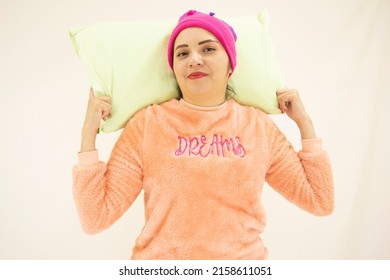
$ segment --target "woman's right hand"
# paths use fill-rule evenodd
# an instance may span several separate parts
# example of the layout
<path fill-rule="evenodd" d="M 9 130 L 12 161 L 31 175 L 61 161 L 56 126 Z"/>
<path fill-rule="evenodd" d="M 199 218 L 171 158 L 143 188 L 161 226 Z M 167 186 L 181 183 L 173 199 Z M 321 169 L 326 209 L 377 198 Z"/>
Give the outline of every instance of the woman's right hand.
<path fill-rule="evenodd" d="M 111 101 L 110 97 L 106 96 L 96 97 L 91 86 L 89 97 L 87 110 L 82 130 L 82 139 L 81 148 L 80 152 L 95 150 L 95 146 L 96 134 L 100 126 L 101 119 L 106 120 L 110 116 L 111 108 Z"/>

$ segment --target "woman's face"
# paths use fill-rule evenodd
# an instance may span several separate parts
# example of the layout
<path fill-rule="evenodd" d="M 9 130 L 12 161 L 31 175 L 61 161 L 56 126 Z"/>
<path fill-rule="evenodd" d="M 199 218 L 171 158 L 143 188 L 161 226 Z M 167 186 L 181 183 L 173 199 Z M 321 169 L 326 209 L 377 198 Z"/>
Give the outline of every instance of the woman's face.
<path fill-rule="evenodd" d="M 220 104 L 224 102 L 227 83 L 231 71 L 229 58 L 225 50 L 213 34 L 201 28 L 186 28 L 177 37 L 174 45 L 173 64 L 173 68 L 176 78 L 185 100 L 197 105 L 211 106 Z"/>

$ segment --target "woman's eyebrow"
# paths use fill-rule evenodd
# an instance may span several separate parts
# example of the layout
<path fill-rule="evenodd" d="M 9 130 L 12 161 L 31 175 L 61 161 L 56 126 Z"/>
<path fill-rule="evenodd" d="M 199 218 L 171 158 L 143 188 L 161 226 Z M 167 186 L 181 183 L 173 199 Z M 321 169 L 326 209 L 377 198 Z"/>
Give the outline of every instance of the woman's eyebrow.
<path fill-rule="evenodd" d="M 198 43 L 198 45 L 200 45 L 211 42 L 218 43 L 219 45 L 219 41 L 211 39 L 207 39 L 209 40 L 205 40 Z"/>
<path fill-rule="evenodd" d="M 182 45 L 178 45 L 175 49 L 176 51 L 178 48 L 187 47 L 189 46 L 186 44 L 180 44 Z"/>
<path fill-rule="evenodd" d="M 200 45 L 211 42 L 218 43 L 219 45 L 219 41 L 211 39 L 207 39 L 207 40 L 202 41 L 197 44 Z M 176 46 L 175 51 L 179 48 L 188 47 L 188 44 L 183 44 Z"/>

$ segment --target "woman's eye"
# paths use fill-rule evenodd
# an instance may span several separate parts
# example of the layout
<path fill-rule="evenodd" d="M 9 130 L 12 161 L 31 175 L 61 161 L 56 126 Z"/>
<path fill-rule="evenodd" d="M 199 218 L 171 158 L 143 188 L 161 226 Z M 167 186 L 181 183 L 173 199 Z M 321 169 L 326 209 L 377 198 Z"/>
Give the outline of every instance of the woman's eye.
<path fill-rule="evenodd" d="M 208 52 L 215 51 L 215 48 L 209 47 L 208 47 L 204 49 L 204 52 Z"/>
<path fill-rule="evenodd" d="M 182 57 L 187 55 L 189 53 L 185 52 L 180 52 L 175 56 L 180 57 Z"/>

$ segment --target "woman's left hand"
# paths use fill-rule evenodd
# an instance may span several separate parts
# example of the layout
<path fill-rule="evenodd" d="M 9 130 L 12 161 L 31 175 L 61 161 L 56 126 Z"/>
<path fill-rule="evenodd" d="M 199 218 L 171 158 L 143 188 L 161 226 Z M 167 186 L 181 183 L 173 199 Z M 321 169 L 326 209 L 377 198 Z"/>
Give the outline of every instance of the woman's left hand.
<path fill-rule="evenodd" d="M 279 108 L 282 112 L 287 114 L 289 118 L 291 118 L 298 126 L 300 130 L 302 139 L 316 138 L 316 134 L 315 134 L 313 125 L 310 117 L 307 113 L 300 98 L 297 89 L 291 89 L 285 88 L 287 89 L 282 89 L 277 91 L 277 97 L 279 104 Z"/>
<path fill-rule="evenodd" d="M 300 98 L 297 90 L 295 89 L 290 89 L 286 88 L 284 89 L 278 90 L 276 93 L 279 104 L 279 108 L 282 112 L 287 114 L 289 118 L 293 120 L 298 124 L 301 122 L 305 121 L 310 120 L 310 118 L 306 111 Z"/>

